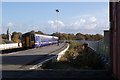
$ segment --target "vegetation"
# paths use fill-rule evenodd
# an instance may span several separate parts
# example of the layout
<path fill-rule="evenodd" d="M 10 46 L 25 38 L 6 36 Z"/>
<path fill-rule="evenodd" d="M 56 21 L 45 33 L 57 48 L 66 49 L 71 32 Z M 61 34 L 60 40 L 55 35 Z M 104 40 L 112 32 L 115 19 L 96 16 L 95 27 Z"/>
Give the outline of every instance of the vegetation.
<path fill-rule="evenodd" d="M 20 32 L 13 32 L 11 36 L 12 41 L 16 43 L 20 43 L 22 39 L 22 33 Z M 6 39 L 7 39 L 7 34 L 1 34 L 0 37 L 1 35 L 3 40 Z M 36 32 L 33 30 L 29 32 L 34 32 L 38 34 L 43 34 L 44 35 L 46 34 L 40 31 Z"/>
<path fill-rule="evenodd" d="M 1 34 L 2 38 L 3 39 L 7 39 L 7 34 Z"/>
<path fill-rule="evenodd" d="M 44 35 L 46 34 L 41 31 L 35 32 L 34 30 L 30 31 L 38 34 L 42 34 Z"/>
<path fill-rule="evenodd" d="M 103 36 L 99 34 L 93 35 L 87 34 L 77 33 L 76 35 L 72 34 L 68 33 L 70 34 L 62 33 L 58 33 L 60 34 L 55 33 L 51 34 L 46 34 L 41 31 L 34 32 L 36 31 L 33 30 L 29 32 L 31 32 L 37 33 L 38 34 L 47 35 L 58 36 L 59 34 L 59 39 L 62 40 L 86 40 L 97 41 L 103 38 Z M 22 38 L 22 33 L 20 32 L 13 32 L 11 36 L 12 36 L 12 41 L 17 42 L 17 43 L 21 42 Z M 2 35 L 2 39 L 7 39 L 7 34 L 0 34 Z"/>
<path fill-rule="evenodd" d="M 22 38 L 22 33 L 18 32 L 13 32 L 11 38 L 12 38 L 12 42 L 13 41 L 16 43 L 20 43 Z"/>
<path fill-rule="evenodd" d="M 95 54 L 95 52 L 91 49 L 88 47 L 85 48 L 84 45 L 81 44 L 77 42 L 71 41 L 70 42 L 70 47 L 66 52 L 64 56 L 62 57 L 61 58 L 59 61 L 54 62 L 50 62 L 44 65 L 43 68 L 52 69 L 103 69 L 104 67 L 104 62 L 100 59 L 99 55 Z"/>
<path fill-rule="evenodd" d="M 104 37 L 100 34 L 90 35 L 92 34 L 87 34 L 77 33 L 76 35 L 72 34 L 68 33 L 70 34 L 61 33 L 57 34 L 58 33 L 54 33 L 50 35 L 54 36 L 58 36 L 59 35 L 60 40 L 86 40 L 93 41 L 97 41 L 103 38 Z"/>

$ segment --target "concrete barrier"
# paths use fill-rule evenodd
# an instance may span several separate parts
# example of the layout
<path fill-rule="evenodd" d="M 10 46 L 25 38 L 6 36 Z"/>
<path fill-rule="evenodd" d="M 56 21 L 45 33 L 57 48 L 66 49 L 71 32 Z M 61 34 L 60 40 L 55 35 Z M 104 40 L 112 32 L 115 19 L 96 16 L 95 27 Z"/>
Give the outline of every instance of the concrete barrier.
<path fill-rule="evenodd" d="M 66 48 L 62 51 L 59 53 L 58 54 L 57 60 L 59 61 L 59 60 L 65 53 L 68 49 L 69 48 L 69 44 L 68 44 L 67 48 Z"/>

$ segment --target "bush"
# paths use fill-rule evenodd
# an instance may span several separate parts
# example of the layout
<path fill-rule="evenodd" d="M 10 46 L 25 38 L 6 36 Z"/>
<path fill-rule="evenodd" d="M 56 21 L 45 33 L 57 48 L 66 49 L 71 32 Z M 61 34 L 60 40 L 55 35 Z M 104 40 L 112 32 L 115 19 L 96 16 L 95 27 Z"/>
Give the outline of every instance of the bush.
<path fill-rule="evenodd" d="M 68 69 L 66 68 L 71 69 L 103 69 L 104 67 L 103 62 L 99 57 L 99 55 L 98 55 L 92 50 L 88 47 L 84 49 L 81 49 L 82 45 L 83 44 L 74 41 L 70 41 L 70 43 L 69 41 L 70 47 L 66 52 L 63 57 L 62 56 L 59 62 L 56 62 L 50 63 L 49 67 L 51 65 L 53 69 Z"/>

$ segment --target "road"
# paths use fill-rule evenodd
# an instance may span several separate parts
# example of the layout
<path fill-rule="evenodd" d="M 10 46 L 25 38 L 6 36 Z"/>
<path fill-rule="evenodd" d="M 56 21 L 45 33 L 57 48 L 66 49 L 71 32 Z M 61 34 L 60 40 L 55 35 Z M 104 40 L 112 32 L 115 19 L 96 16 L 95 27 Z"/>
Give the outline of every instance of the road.
<path fill-rule="evenodd" d="M 65 44 L 66 43 L 61 43 L 58 47 L 56 44 L 44 47 L 31 49 L 17 52 L 15 52 L 7 54 L 2 54 L 1 58 L 2 56 L 2 70 L 26 70 L 31 69 L 29 68 L 33 66 L 38 63 L 39 63 L 39 62 L 51 57 L 56 55 L 57 53 L 55 52 L 62 48 Z"/>

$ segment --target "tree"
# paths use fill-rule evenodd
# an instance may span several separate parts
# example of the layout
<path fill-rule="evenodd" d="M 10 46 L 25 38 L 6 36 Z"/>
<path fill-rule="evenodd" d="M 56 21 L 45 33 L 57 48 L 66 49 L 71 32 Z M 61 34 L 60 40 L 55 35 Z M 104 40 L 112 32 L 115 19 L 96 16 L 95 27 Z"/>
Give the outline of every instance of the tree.
<path fill-rule="evenodd" d="M 68 37 L 68 39 L 71 40 L 75 40 L 75 35 L 74 34 L 70 34 L 69 32 Z"/>
<path fill-rule="evenodd" d="M 96 41 L 102 39 L 104 37 L 100 34 L 96 34 L 95 37 L 95 39 Z"/>
<path fill-rule="evenodd" d="M 44 34 L 43 35 L 45 34 L 41 31 L 39 31 L 34 33 L 40 34 Z"/>
<path fill-rule="evenodd" d="M 34 33 L 36 31 L 33 30 L 30 32 Z"/>
<path fill-rule="evenodd" d="M 21 42 L 22 37 L 22 33 L 18 32 L 13 32 L 12 35 L 12 42 L 13 40 L 16 44 L 17 43 Z"/>
<path fill-rule="evenodd" d="M 7 34 L 0 34 L 2 35 L 2 39 L 7 39 Z"/>
<path fill-rule="evenodd" d="M 81 33 L 77 33 L 76 36 L 76 40 L 85 40 L 85 38 L 83 34 Z"/>
<path fill-rule="evenodd" d="M 85 34 L 85 40 L 87 40 L 91 37 L 90 36 L 89 34 Z"/>
<path fill-rule="evenodd" d="M 53 33 L 53 34 L 50 35 L 52 36 L 56 36 L 57 38 L 58 34 L 57 33 Z"/>

